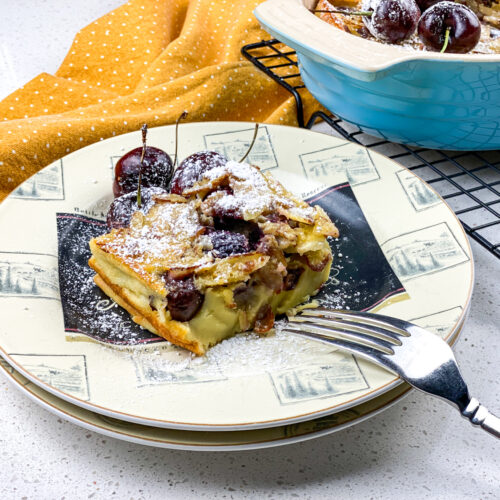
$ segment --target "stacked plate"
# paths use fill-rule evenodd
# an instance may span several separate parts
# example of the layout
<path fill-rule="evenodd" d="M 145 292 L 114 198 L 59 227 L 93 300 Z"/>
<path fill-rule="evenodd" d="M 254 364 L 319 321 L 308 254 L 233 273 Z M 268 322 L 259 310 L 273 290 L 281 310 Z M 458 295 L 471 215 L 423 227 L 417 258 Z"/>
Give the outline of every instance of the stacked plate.
<path fill-rule="evenodd" d="M 162 447 L 203 450 L 249 449 L 291 443 L 332 432 L 372 416 L 403 396 L 410 388 L 390 372 L 312 340 L 287 336 L 279 331 L 266 337 L 239 335 L 213 348 L 201 359 L 146 332 L 131 322 L 127 315 L 92 284 L 92 273 L 86 266 L 89 234 L 106 231 L 103 221 L 112 196 L 113 167 L 119 157 L 140 144 L 140 132 L 120 136 L 86 147 L 52 164 L 24 183 L 0 205 L 0 245 L 0 348 L 2 372 L 30 398 L 56 414 L 86 428 L 121 439 Z M 296 128 L 262 125 L 248 161 L 272 172 L 289 190 L 326 209 L 341 231 L 340 239 L 332 242 L 335 258 L 330 278 L 316 300 L 326 306 L 375 310 L 417 323 L 453 343 L 462 328 L 469 304 L 474 272 L 471 251 L 459 221 L 437 193 L 409 171 L 381 155 L 340 139 Z M 233 160 L 242 157 L 253 136 L 253 124 L 220 122 L 187 124 L 180 127 L 180 158 L 200 150 L 217 150 Z M 174 151 L 174 128 L 160 127 L 149 131 L 148 143 L 168 151 Z"/>

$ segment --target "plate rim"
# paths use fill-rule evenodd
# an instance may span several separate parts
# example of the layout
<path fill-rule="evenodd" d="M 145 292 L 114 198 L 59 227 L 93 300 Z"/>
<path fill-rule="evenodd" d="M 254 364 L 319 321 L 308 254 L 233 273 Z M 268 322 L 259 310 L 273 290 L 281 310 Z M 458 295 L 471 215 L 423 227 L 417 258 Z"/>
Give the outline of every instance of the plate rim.
<path fill-rule="evenodd" d="M 0 355 L 8 364 L 31 382 L 55 396 L 83 409 L 109 417 L 140 425 L 176 430 L 189 431 L 206 431 L 210 432 L 256 430 L 272 427 L 280 427 L 286 425 L 298 423 L 323 417 L 353 408 L 376 398 L 405 383 L 402 379 L 398 377 L 362 397 L 316 412 L 310 412 L 286 419 L 277 419 L 265 422 L 235 425 L 219 424 L 204 424 L 188 425 L 182 424 L 178 425 L 174 422 L 167 422 L 160 420 L 140 418 L 132 415 L 106 409 L 97 405 L 92 405 L 77 398 L 60 396 L 66 394 L 48 385 L 28 372 L 14 361 L 7 357 L 5 352 L 0 345 Z M 452 347 L 458 339 L 466 321 L 470 309 L 468 305 L 461 319 L 445 341 Z"/>
<path fill-rule="evenodd" d="M 12 386 L 29 399 L 50 413 L 63 419 L 79 427 L 119 440 L 152 447 L 188 451 L 239 451 L 254 450 L 289 445 L 322 437 L 342 430 L 362 422 L 383 412 L 396 404 L 415 390 L 409 384 L 403 391 L 387 402 L 350 421 L 315 431 L 306 432 L 296 436 L 286 436 L 274 439 L 264 440 L 234 444 L 207 445 L 201 444 L 180 444 L 161 439 L 141 437 L 118 430 L 113 430 L 90 422 L 68 412 L 43 398 L 29 389 L 28 385 L 23 384 L 0 363 L 0 372 Z M 239 432 L 249 432 L 263 430 L 259 429 L 246 429 Z M 199 432 L 201 431 L 181 430 L 181 432 Z M 178 429 L 160 428 L 164 430 L 180 430 Z M 124 421 L 130 425 L 134 422 Z M 291 424 L 285 424 L 281 427 L 285 427 Z M 230 433 L 232 431 L 218 431 Z M 69 403 L 76 408 L 80 407 Z M 52 394 L 56 399 L 60 398 Z M 370 400 L 375 402 L 376 398 Z"/>
<path fill-rule="evenodd" d="M 23 385 L 19 380 L 0 363 L 0 371 L 14 387 L 30 399 L 53 415 L 58 416 L 75 425 L 112 438 L 141 445 L 160 448 L 190 451 L 240 451 L 261 449 L 289 445 L 322 437 L 355 425 L 379 414 L 393 406 L 407 396 L 416 389 L 407 384 L 405 390 L 386 403 L 348 422 L 316 431 L 305 432 L 301 435 L 274 439 L 226 445 L 208 445 L 198 444 L 184 445 L 163 440 L 135 436 L 122 431 L 106 429 L 105 427 L 90 423 L 82 418 L 73 415 L 43 399 L 40 395 L 32 392 L 27 385 Z M 457 341 L 465 324 L 464 320 L 451 344 L 452 346 Z M 253 432 L 249 428 L 241 432 Z M 79 408 L 79 406 L 69 403 L 72 407 Z M 198 431 L 181 431 L 185 432 L 200 432 Z M 57 400 L 61 399 L 52 394 Z M 290 424 L 283 424 L 284 428 Z M 223 433 L 232 431 L 219 431 Z M 374 401 L 378 398 L 374 398 L 370 401 Z"/>
<path fill-rule="evenodd" d="M 235 431 L 252 430 L 298 423 L 303 421 L 312 420 L 311 416 L 318 418 L 346 410 L 376 398 L 393 389 L 404 382 L 397 376 L 390 381 L 363 395 L 318 411 L 307 412 L 291 417 L 233 424 L 195 423 L 187 423 L 144 417 L 109 409 L 99 405 L 90 403 L 65 393 L 41 380 L 27 371 L 12 358 L 0 344 L 0 355 L 5 361 L 29 380 L 36 385 L 57 397 L 75 405 L 90 411 L 136 424 L 171 429 L 189 431 Z M 319 134 L 340 141 L 341 145 L 351 145 L 376 155 L 391 163 L 400 170 L 405 170 L 421 182 L 434 193 L 444 205 L 455 220 L 463 235 L 469 260 L 470 270 L 470 284 L 462 311 L 455 324 L 448 335 L 444 340 L 451 345 L 456 341 L 462 329 L 469 312 L 474 285 L 475 267 L 472 250 L 470 242 L 460 221 L 452 209 L 439 193 L 430 185 L 409 169 L 381 153 L 372 150 L 367 147 L 342 138 L 307 129 L 284 125 L 264 123 L 259 122 L 262 126 L 291 129 L 302 133 Z M 197 126 L 224 125 L 235 127 L 254 126 L 256 122 L 238 121 L 210 121 L 206 122 L 190 122 L 183 124 L 183 127 Z M 117 142 L 124 136 L 131 136 L 139 132 L 132 131 L 99 141 L 72 152 L 54 161 L 76 156 L 98 144 L 112 141 Z M 149 130 L 173 129 L 176 125 L 162 125 Z M 50 167 L 53 162 L 23 181 L 25 182 L 35 176 L 41 171 Z M 0 210 L 5 200 L 10 200 L 13 191 L 0 204 Z"/>

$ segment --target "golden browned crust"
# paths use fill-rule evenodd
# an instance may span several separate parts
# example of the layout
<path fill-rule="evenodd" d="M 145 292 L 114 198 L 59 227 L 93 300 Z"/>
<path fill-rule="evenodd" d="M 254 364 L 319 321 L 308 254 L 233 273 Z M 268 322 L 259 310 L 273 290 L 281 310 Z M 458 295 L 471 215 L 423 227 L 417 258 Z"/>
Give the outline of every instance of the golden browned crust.
<path fill-rule="evenodd" d="M 100 270 L 93 256 L 89 261 L 89 266 L 96 271 L 97 275 L 94 277 L 94 281 L 99 288 L 107 295 L 130 314 L 133 321 L 141 326 L 171 342 L 187 349 L 198 355 L 203 355 L 205 352 L 202 345 L 197 342 L 186 340 L 186 334 L 190 327 L 177 321 L 171 320 L 164 323 L 160 322 L 153 311 L 141 307 L 137 304 L 132 304 L 127 295 L 125 289 L 107 280 L 104 272 Z"/>
<path fill-rule="evenodd" d="M 125 309 L 131 316 L 134 322 L 146 329 L 157 335 L 158 333 L 156 329 L 144 318 L 137 309 L 119 295 L 122 290 L 122 288 L 107 282 L 98 274 L 96 274 L 93 279 L 96 285 L 115 302 L 121 307 Z"/>

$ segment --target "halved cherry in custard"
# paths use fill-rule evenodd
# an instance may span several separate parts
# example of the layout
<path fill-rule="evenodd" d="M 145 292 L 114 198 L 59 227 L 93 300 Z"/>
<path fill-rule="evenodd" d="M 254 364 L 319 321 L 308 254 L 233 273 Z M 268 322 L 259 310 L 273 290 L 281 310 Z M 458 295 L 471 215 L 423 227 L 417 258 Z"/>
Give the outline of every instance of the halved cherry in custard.
<path fill-rule="evenodd" d="M 304 268 L 300 267 L 299 268 L 287 269 L 287 274 L 284 279 L 283 289 L 287 291 L 295 289 L 296 286 L 301 276 L 304 271 Z"/>
<path fill-rule="evenodd" d="M 167 298 L 167 307 L 171 315 L 172 319 L 179 321 L 188 321 L 194 317 L 203 304 L 204 298 L 203 294 L 195 288 L 193 277 L 189 276 L 177 279 L 173 278 L 169 273 L 165 273 L 164 280 L 168 291 Z"/>

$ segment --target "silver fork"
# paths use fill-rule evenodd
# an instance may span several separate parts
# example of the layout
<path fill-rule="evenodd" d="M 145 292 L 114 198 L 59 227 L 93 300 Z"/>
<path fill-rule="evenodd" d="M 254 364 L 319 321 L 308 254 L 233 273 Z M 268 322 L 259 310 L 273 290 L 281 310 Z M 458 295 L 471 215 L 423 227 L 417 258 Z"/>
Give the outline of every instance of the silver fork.
<path fill-rule="evenodd" d="M 337 311 L 318 308 L 305 310 L 296 316 L 288 317 L 289 321 L 282 331 L 313 338 L 333 345 L 341 349 L 369 360 L 395 373 L 412 386 L 422 391 L 441 398 L 455 406 L 463 416 L 493 435 L 500 439 L 500 419 L 492 414 L 476 399 L 470 397 L 468 389 L 461 375 L 452 350 L 446 342 L 436 335 L 414 324 L 398 319 L 376 314 L 345 311 Z"/>

